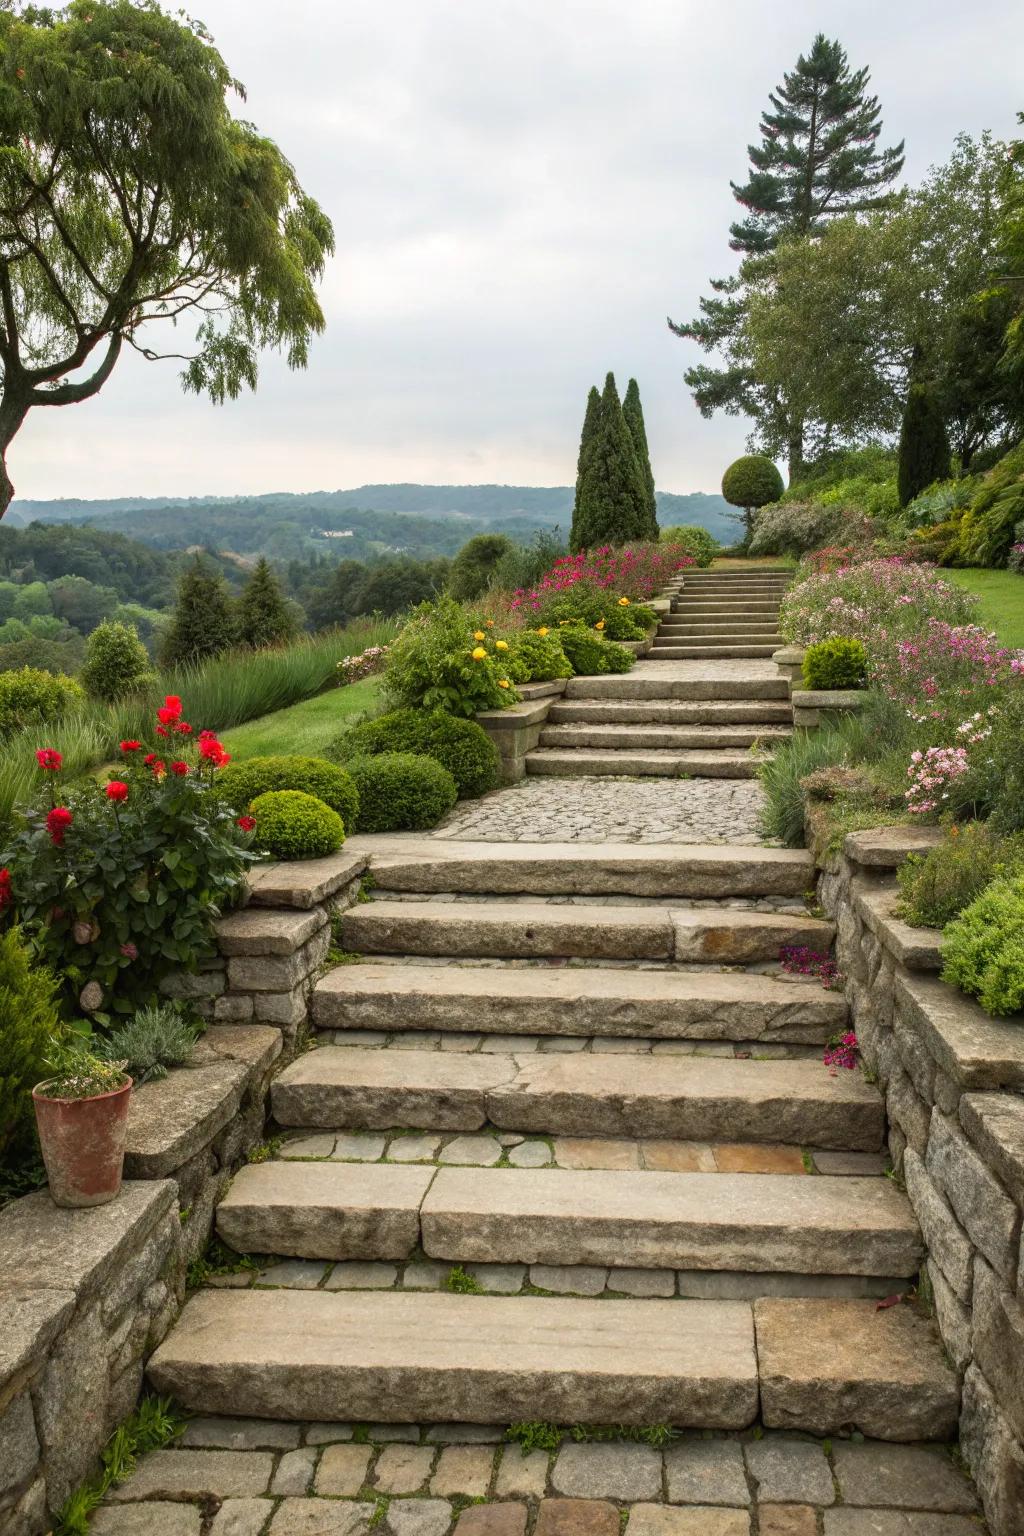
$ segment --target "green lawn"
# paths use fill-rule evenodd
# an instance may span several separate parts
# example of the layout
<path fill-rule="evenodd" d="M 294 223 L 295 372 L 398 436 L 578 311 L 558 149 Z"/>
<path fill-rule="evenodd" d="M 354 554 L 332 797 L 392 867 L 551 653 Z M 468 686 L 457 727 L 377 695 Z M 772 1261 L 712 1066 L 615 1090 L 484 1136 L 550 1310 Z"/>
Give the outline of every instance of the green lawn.
<path fill-rule="evenodd" d="M 940 574 L 980 596 L 979 617 L 982 623 L 995 631 L 1004 645 L 1013 648 L 1024 648 L 1024 575 L 1005 570 L 977 569 L 947 569 Z"/>
<path fill-rule="evenodd" d="M 234 757 L 241 759 L 257 756 L 282 754 L 321 755 L 327 744 L 342 732 L 353 717 L 374 707 L 380 685 L 378 677 L 332 689 L 313 698 L 238 726 L 223 734 L 224 745 Z"/>

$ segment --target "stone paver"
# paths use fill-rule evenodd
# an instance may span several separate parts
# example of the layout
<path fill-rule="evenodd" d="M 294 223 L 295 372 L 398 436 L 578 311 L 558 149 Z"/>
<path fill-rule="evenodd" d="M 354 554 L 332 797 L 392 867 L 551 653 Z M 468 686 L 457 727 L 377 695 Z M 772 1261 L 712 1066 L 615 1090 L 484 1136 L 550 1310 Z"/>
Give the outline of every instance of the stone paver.
<path fill-rule="evenodd" d="M 408 1494 L 418 1492 L 429 1477 L 435 1454 L 433 1447 L 404 1445 L 390 1445 L 381 1452 L 374 1469 L 373 1484 L 380 1492 L 387 1494 Z"/>
<path fill-rule="evenodd" d="M 97 1536 L 199 1536 L 202 1523 L 202 1513 L 196 1505 L 154 1501 L 144 1505 L 104 1506 L 96 1510 L 90 1521 L 89 1530 Z"/>
<path fill-rule="evenodd" d="M 804 1505 L 775 1504 L 759 1506 L 759 1536 L 817 1536 L 818 1528 L 817 1514 L 814 1508 Z"/>
<path fill-rule="evenodd" d="M 495 1481 L 495 1495 L 500 1498 L 541 1498 L 546 1490 L 548 1471 L 548 1453 L 544 1451 L 532 1451 L 525 1454 L 517 1447 L 509 1447 L 502 1454 Z"/>
<path fill-rule="evenodd" d="M 562 1447 L 557 1456 L 551 1476 L 551 1488 L 558 1494 L 574 1497 L 632 1502 L 660 1497 L 662 1461 L 661 1453 L 648 1445 L 621 1443 L 571 1444 Z"/>
<path fill-rule="evenodd" d="M 774 1173 L 802 1175 L 806 1173 L 800 1147 L 769 1145 L 721 1144 L 713 1148 L 715 1161 L 719 1171 L 729 1173 Z"/>
<path fill-rule="evenodd" d="M 273 1476 L 270 1491 L 271 1495 L 303 1495 L 308 1491 L 312 1478 L 317 1452 L 315 1448 L 309 1447 L 286 1452 L 282 1457 Z"/>
<path fill-rule="evenodd" d="M 980 1528 L 974 1520 L 966 1516 L 878 1509 L 872 1510 L 843 1508 L 826 1511 L 824 1517 L 824 1536 L 978 1536 Z"/>
<path fill-rule="evenodd" d="M 843 1503 L 855 1506 L 890 1506 L 910 1509 L 968 1513 L 976 1509 L 977 1501 L 972 1487 L 944 1450 L 902 1445 L 872 1445 L 839 1444 L 834 1447 L 833 1460 Z"/>
<path fill-rule="evenodd" d="M 336 1136 L 332 1156 L 335 1160 L 376 1161 L 383 1155 L 386 1138 L 381 1135 L 354 1133 L 347 1133 Z"/>
<path fill-rule="evenodd" d="M 356 1494 L 365 1482 L 372 1453 L 370 1446 L 353 1444 L 329 1445 L 323 1452 L 316 1475 L 315 1489 L 318 1494 L 350 1497 Z"/>
<path fill-rule="evenodd" d="M 633 1507 L 627 1527 L 628 1536 L 750 1536 L 750 1518 L 746 1511 L 706 1507 L 676 1508 L 652 1504 L 642 1504 Z"/>
<path fill-rule="evenodd" d="M 272 1505 L 267 1499 L 229 1499 L 224 1501 L 214 1516 L 209 1528 L 209 1536 L 258 1536 L 263 1529 L 272 1510 Z M 158 1536 L 154 1531 L 148 1531 L 144 1536 Z M 95 1529 L 94 1523 L 90 1530 Z"/>
<path fill-rule="evenodd" d="M 485 1135 L 475 1136 L 467 1135 L 454 1138 L 443 1147 L 438 1156 L 438 1161 L 443 1164 L 461 1164 L 481 1166 L 490 1166 L 498 1162 L 502 1154 L 502 1149 L 494 1137 Z"/>
<path fill-rule="evenodd" d="M 640 1158 L 638 1142 L 608 1138 L 587 1138 L 555 1137 L 554 1142 L 554 1153 L 557 1166 L 570 1169 L 587 1169 L 622 1170 L 638 1168 Z"/>
<path fill-rule="evenodd" d="M 671 1172 L 714 1172 L 718 1170 L 713 1148 L 705 1144 L 692 1142 L 653 1139 L 641 1141 L 640 1146 L 643 1164 L 649 1170 Z"/>
<path fill-rule="evenodd" d="M 835 1496 L 830 1467 L 817 1443 L 776 1438 L 767 1438 L 745 1445 L 744 1455 L 749 1473 L 757 1482 L 757 1495 L 759 1503 L 799 1503 L 826 1506 L 834 1502 Z"/>
<path fill-rule="evenodd" d="M 355 1504 L 328 1500 L 290 1498 L 282 1501 L 274 1515 L 269 1528 L 268 1536 L 367 1536 L 375 1506 L 367 1502 Z"/>
<path fill-rule="evenodd" d="M 124 1483 L 108 1492 L 108 1499 L 118 1502 L 134 1501 L 161 1496 L 194 1496 L 211 1495 L 222 1497 L 258 1496 L 267 1492 L 273 1468 L 273 1456 L 266 1451 L 235 1451 L 167 1449 L 155 1451 L 141 1460 L 132 1476 Z"/>
<path fill-rule="evenodd" d="M 274 1264 L 259 1272 L 257 1283 L 261 1285 L 276 1286 L 284 1286 L 296 1289 L 317 1289 L 326 1271 L 325 1263 L 293 1259 Z"/>
<path fill-rule="evenodd" d="M 758 821 L 764 794 L 757 780 L 710 779 L 630 781 L 626 793 L 620 779 L 568 779 L 528 777 L 520 783 L 471 802 L 462 802 L 434 832 L 436 838 L 504 842 L 609 842 L 758 844 Z"/>
<path fill-rule="evenodd" d="M 608 1270 L 591 1266 L 578 1265 L 560 1266 L 533 1264 L 530 1269 L 530 1283 L 540 1289 L 558 1294 L 589 1296 L 599 1295 L 606 1287 Z"/>
<path fill-rule="evenodd" d="M 619 1536 L 620 1523 L 618 1510 L 612 1504 L 592 1500 L 548 1499 L 540 1503 L 533 1536 Z"/>
<path fill-rule="evenodd" d="M 521 1504 L 507 1503 L 473 1507 L 462 1511 L 455 1528 L 456 1536 L 524 1536 L 527 1518 L 527 1508 Z"/>
<path fill-rule="evenodd" d="M 198 1417 L 190 1420 L 179 1443 L 182 1447 L 240 1450 L 274 1449 L 289 1450 L 299 1446 L 301 1431 L 300 1425 L 269 1420 Z"/>
<path fill-rule="evenodd" d="M 738 1443 L 723 1440 L 713 1441 L 700 1440 L 669 1446 L 665 1452 L 666 1487 L 669 1501 L 675 1503 L 692 1503 L 744 1507 L 750 1503 L 750 1494 L 745 1475 L 742 1450 Z"/>
<path fill-rule="evenodd" d="M 452 1510 L 447 1502 L 434 1499 L 394 1501 L 389 1507 L 384 1530 L 390 1536 L 446 1536 L 452 1517 Z"/>
<path fill-rule="evenodd" d="M 477 1497 L 485 1495 L 488 1491 L 495 1454 L 491 1448 L 465 1445 L 451 1445 L 442 1451 L 430 1485 L 432 1493 L 445 1496 L 458 1495 Z"/>
<path fill-rule="evenodd" d="M 403 1162 L 429 1161 L 436 1157 L 441 1138 L 434 1135 L 416 1135 L 394 1139 L 389 1148 L 388 1155 L 391 1160 Z"/>
<path fill-rule="evenodd" d="M 328 1290 L 349 1289 L 386 1289 L 393 1286 L 397 1278 L 397 1266 L 383 1262 L 369 1261 L 343 1261 L 334 1265 L 323 1287 Z"/>

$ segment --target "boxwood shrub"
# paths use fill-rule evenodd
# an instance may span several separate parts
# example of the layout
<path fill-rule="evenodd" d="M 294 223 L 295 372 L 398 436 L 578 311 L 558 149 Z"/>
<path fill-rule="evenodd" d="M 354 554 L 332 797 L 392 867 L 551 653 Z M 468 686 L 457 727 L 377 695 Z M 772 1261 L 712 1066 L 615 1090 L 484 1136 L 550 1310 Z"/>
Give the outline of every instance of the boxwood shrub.
<path fill-rule="evenodd" d="M 299 755 L 259 756 L 231 763 L 219 772 L 216 780 L 218 792 L 238 811 L 244 811 L 256 797 L 273 790 L 297 790 L 316 797 L 341 816 L 346 834 L 354 833 L 358 823 L 359 803 L 358 790 L 350 775 L 342 767 L 326 759 Z"/>
<path fill-rule="evenodd" d="M 993 881 L 944 931 L 942 947 L 944 962 L 941 978 L 976 998 L 984 1010 L 993 1016 L 1007 1016 L 1024 1010 L 1024 878 L 1000 878 Z"/>
<path fill-rule="evenodd" d="M 474 798 L 497 786 L 499 761 L 495 745 L 476 721 L 450 715 L 440 710 L 429 712 L 406 707 L 354 726 L 329 749 L 342 760 L 385 753 L 415 753 L 433 759 L 450 773 L 455 782 L 459 798 Z"/>
<path fill-rule="evenodd" d="M 593 629 L 577 623 L 567 623 L 559 627 L 559 638 L 563 649 L 576 675 L 598 675 L 606 673 L 623 673 L 631 670 L 635 660 L 633 653 L 622 646 L 603 639 Z"/>
<path fill-rule="evenodd" d="M 19 670 L 0 673 L 0 738 L 23 729 L 57 722 L 78 709 L 86 696 L 80 684 L 70 677 L 24 666 Z"/>
<path fill-rule="evenodd" d="M 864 687 L 867 673 L 867 655 L 863 643 L 858 639 L 836 637 L 820 641 L 810 646 L 806 652 L 802 668 L 804 685 L 809 689 L 820 690 L 860 689 Z"/>
<path fill-rule="evenodd" d="M 573 669 L 566 656 L 557 631 L 542 636 L 537 630 L 523 630 L 513 635 L 510 641 L 514 660 L 523 664 L 527 675 L 521 680 L 542 682 L 571 676 Z"/>
<path fill-rule="evenodd" d="M 348 766 L 360 792 L 360 830 L 368 833 L 405 830 L 416 831 L 431 828 L 455 805 L 458 797 L 456 783 L 451 773 L 431 757 L 402 752 L 382 753 L 350 759 Z"/>
<path fill-rule="evenodd" d="M 324 857 L 340 848 L 346 836 L 341 816 L 317 797 L 297 790 L 272 790 L 257 796 L 248 808 L 255 819 L 254 844 L 280 860 L 294 860 Z"/>

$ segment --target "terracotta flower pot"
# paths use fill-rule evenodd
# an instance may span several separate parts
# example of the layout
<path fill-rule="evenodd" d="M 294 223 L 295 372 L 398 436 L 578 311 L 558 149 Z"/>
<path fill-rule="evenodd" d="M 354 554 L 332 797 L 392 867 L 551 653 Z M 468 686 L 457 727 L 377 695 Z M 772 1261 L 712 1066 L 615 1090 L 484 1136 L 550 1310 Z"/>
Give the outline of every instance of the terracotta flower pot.
<path fill-rule="evenodd" d="M 121 1185 L 132 1081 L 129 1077 L 123 1086 L 92 1098 L 59 1098 L 46 1095 L 47 1082 L 39 1083 L 32 1091 L 37 1126 L 51 1194 L 57 1206 L 86 1207 L 110 1202 L 118 1195 Z"/>

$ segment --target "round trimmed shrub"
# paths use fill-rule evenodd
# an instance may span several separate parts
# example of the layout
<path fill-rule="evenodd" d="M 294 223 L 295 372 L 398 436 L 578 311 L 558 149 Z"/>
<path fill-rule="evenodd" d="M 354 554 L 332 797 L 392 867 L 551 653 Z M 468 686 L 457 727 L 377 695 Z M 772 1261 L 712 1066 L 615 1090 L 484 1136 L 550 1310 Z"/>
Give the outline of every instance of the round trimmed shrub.
<path fill-rule="evenodd" d="M 359 790 L 361 807 L 360 820 L 361 830 L 368 833 L 407 830 L 414 831 L 425 830 L 435 825 L 456 803 L 458 796 L 456 784 L 452 774 L 431 757 L 402 752 L 383 752 L 352 759 L 347 766 Z"/>
<path fill-rule="evenodd" d="M 107 620 L 98 625 L 86 641 L 85 662 L 80 674 L 82 683 L 90 697 L 109 703 L 122 699 L 141 690 L 154 680 L 148 654 L 133 625 Z"/>
<path fill-rule="evenodd" d="M 354 726 L 330 749 L 343 759 L 391 753 L 413 753 L 433 759 L 450 773 L 455 782 L 459 798 L 474 798 L 494 788 L 498 781 L 499 760 L 495 745 L 476 721 L 450 715 L 441 710 L 427 712 L 406 707 Z"/>
<path fill-rule="evenodd" d="M 818 642 L 807 649 L 802 666 L 803 680 L 806 688 L 820 690 L 859 689 L 864 687 L 867 673 L 867 656 L 864 645 L 859 639 L 835 637 Z"/>
<path fill-rule="evenodd" d="M 55 723 L 73 712 L 83 703 L 85 695 L 81 686 L 70 677 L 28 667 L 19 670 L 0 673 L 0 738 L 24 728 Z"/>
<path fill-rule="evenodd" d="M 344 843 L 345 831 L 341 816 L 317 797 L 297 790 L 274 790 L 256 796 L 249 808 L 256 821 L 254 839 L 256 846 L 283 860 L 294 860 L 320 858 L 336 851 Z"/>
<path fill-rule="evenodd" d="M 722 482 L 722 495 L 731 505 L 748 509 L 761 507 L 777 500 L 783 495 L 785 487 L 780 473 L 774 462 L 765 455 L 747 455 L 736 460 L 725 472 Z"/>
<path fill-rule="evenodd" d="M 720 544 L 707 529 L 700 525 L 673 525 L 660 530 L 660 543 L 667 546 L 677 546 L 693 558 L 699 568 L 708 568 L 720 551 Z"/>
<path fill-rule="evenodd" d="M 297 790 L 321 800 L 341 817 L 347 835 L 356 829 L 359 813 L 359 795 L 354 782 L 345 769 L 326 759 L 299 755 L 258 756 L 229 764 L 218 773 L 216 782 L 219 794 L 238 811 L 244 811 L 255 798 L 269 791 Z"/>

